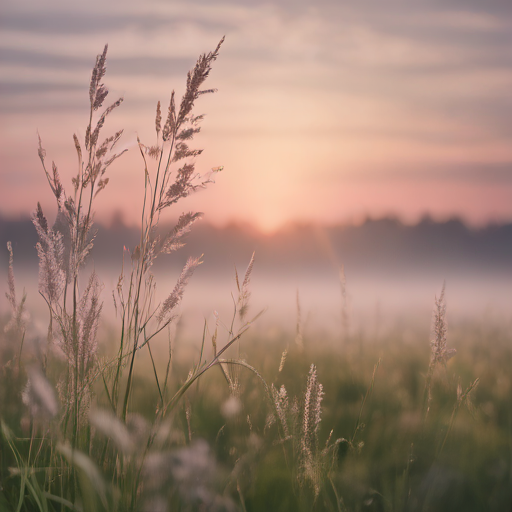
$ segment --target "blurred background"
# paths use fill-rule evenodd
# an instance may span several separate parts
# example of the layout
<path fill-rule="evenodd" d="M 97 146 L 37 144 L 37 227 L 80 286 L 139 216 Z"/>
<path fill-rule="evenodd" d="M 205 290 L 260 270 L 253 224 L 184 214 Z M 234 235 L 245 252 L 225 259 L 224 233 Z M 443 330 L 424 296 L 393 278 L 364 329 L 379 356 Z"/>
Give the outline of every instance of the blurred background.
<path fill-rule="evenodd" d="M 236 1 L 113 1 L 65 2 L 61 0 L 2 2 L 0 22 L 0 264 L 4 284 L 8 261 L 5 241 L 13 240 L 18 283 L 28 289 L 31 309 L 44 308 L 35 290 L 37 282 L 35 234 L 28 219 L 39 200 L 51 221 L 56 209 L 37 155 L 38 132 L 49 160 L 54 160 L 68 189 L 77 164 L 72 133 L 83 139 L 88 115 L 88 86 L 96 55 L 109 43 L 106 81 L 112 101 L 123 95 L 125 101 L 106 122 L 109 133 L 124 128 L 121 146 L 130 150 L 109 169 L 110 184 L 96 202 L 98 237 L 91 263 L 102 274 L 106 304 L 120 271 L 123 248 L 136 246 L 144 173 L 135 137 L 150 145 L 155 142 L 154 119 L 158 99 L 165 109 L 172 89 L 182 94 L 187 73 L 201 53 L 213 50 L 223 34 L 227 37 L 207 84 L 219 92 L 199 98 L 194 112 L 207 114 L 194 146 L 206 150 L 197 160 L 198 171 L 224 165 L 213 186 L 177 204 L 174 218 L 161 219 L 170 225 L 183 211 L 203 211 L 205 216 L 179 254 L 156 267 L 161 297 L 167 295 L 188 255 L 205 256 L 186 293 L 183 309 L 195 319 L 230 310 L 235 289 L 234 264 L 243 274 L 253 251 L 257 251 L 252 282 L 253 312 L 268 308 L 262 321 L 296 329 L 298 290 L 302 319 L 315 328 L 338 329 L 343 308 L 350 313 L 353 329 L 364 327 L 377 329 L 391 318 L 419 316 L 428 328 L 433 300 L 446 280 L 448 318 L 512 314 L 512 7 L 508 1 L 469 2 L 460 0 L 364 1 L 348 6 L 334 0 L 262 2 Z M 346 280 L 345 299 L 341 291 L 340 270 L 343 264 Z M 2 293 L 1 311 L 8 309 Z"/>

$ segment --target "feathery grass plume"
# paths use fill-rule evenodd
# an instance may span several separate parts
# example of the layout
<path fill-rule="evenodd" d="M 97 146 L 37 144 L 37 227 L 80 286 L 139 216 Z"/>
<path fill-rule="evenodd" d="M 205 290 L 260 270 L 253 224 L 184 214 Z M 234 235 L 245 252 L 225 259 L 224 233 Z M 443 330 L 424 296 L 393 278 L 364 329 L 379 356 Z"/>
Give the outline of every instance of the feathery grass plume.
<path fill-rule="evenodd" d="M 115 148 L 122 135 L 122 129 L 101 141 L 100 137 L 106 118 L 123 102 L 120 98 L 102 111 L 95 122 L 93 114 L 101 109 L 109 91 L 102 82 L 106 72 L 107 45 L 98 56 L 92 72 L 89 90 L 89 120 L 85 133 L 85 154 L 77 135 L 73 135 L 74 144 L 78 159 L 77 173 L 72 180 L 74 195 L 66 195 L 57 167 L 53 161 L 51 173 L 47 170 L 45 162 L 46 154 L 40 138 L 38 152 L 46 177 L 57 202 L 57 214 L 54 226 L 50 228 L 39 204 L 33 219 L 39 238 L 37 248 L 40 260 L 40 291 L 48 304 L 50 312 L 49 341 L 52 337 L 52 322 L 56 323 L 60 346 L 67 358 L 67 378 L 61 383 L 60 388 L 64 401 L 67 405 L 63 429 L 66 433 L 71 425 L 73 449 L 78 447 L 80 435 L 79 423 L 83 423 L 91 394 L 91 383 L 88 379 L 95 363 L 97 326 L 102 307 L 99 301 L 99 283 L 94 273 L 84 291 L 79 289 L 79 273 L 93 245 L 95 236 L 92 232 L 95 196 L 107 186 L 108 178 L 104 176 L 109 167 L 124 151 L 116 153 Z M 69 289 L 71 301 L 67 300 Z"/>
<path fill-rule="evenodd" d="M 9 321 L 4 327 L 4 331 L 7 332 L 11 330 L 15 330 L 22 334 L 25 329 L 26 315 L 25 311 L 26 293 L 24 292 L 21 300 L 18 304 L 16 297 L 15 284 L 13 251 L 11 242 L 9 240 L 6 245 L 9 252 L 8 281 L 8 292 L 5 294 L 11 309 L 11 317 Z"/>
<path fill-rule="evenodd" d="M 201 259 L 189 257 L 184 267 L 172 292 L 163 303 L 157 316 L 158 324 L 169 323 L 176 317 L 172 314 L 182 300 L 185 288 L 196 267 L 202 263 Z"/>
<path fill-rule="evenodd" d="M 177 162 L 185 158 L 199 156 L 203 150 L 196 150 L 190 149 L 188 145 L 184 142 L 176 142 L 175 152 L 171 162 Z M 179 135 L 177 135 L 176 138 L 178 140 Z"/>
<path fill-rule="evenodd" d="M 312 487 L 316 497 L 319 494 L 321 477 L 320 472 L 320 463 L 318 459 L 318 435 L 321 418 L 321 404 L 324 394 L 322 384 L 318 383 L 316 366 L 312 363 L 308 377 L 304 402 L 301 443 L 301 476 L 304 482 L 308 482 Z"/>
<path fill-rule="evenodd" d="M 123 130 L 119 130 L 115 135 L 107 137 L 98 147 L 99 136 L 106 119 L 114 109 L 120 106 L 123 101 L 122 96 L 103 111 L 93 129 L 92 120 L 93 112 L 100 109 L 108 94 L 108 89 L 101 82 L 106 73 L 106 57 L 108 46 L 106 44 L 103 53 L 97 56 L 96 63 L 92 72 L 89 92 L 90 102 L 90 114 L 89 123 L 86 129 L 85 147 L 88 152 L 87 162 L 82 162 L 82 153 L 78 138 L 74 135 L 75 147 L 78 155 L 79 171 L 74 182 L 75 192 L 85 189 L 90 186 L 91 199 L 106 187 L 109 178 L 103 178 L 107 168 L 127 150 L 120 153 L 113 153 L 114 148 L 121 137 Z M 89 217 L 91 212 L 89 203 L 89 209 L 85 217 Z M 109 158 L 104 158 L 110 153 Z"/>
<path fill-rule="evenodd" d="M 101 106 L 108 93 L 108 89 L 102 84 L 100 82 L 106 73 L 106 56 L 109 45 L 105 45 L 103 52 L 97 56 L 95 65 L 93 69 L 90 83 L 89 94 L 91 106 L 93 110 L 98 110 Z"/>
<path fill-rule="evenodd" d="M 200 90 L 201 87 L 211 71 L 211 66 L 218 56 L 218 53 L 225 38 L 223 37 L 218 44 L 214 51 L 200 56 L 193 70 L 188 73 L 187 80 L 186 91 L 181 102 L 176 124 L 180 126 L 185 119 L 190 113 L 194 105 L 194 103 L 200 95 L 215 92 L 216 89 Z"/>
<path fill-rule="evenodd" d="M 57 215 L 51 230 L 61 234 L 64 249 L 61 263 L 61 267 L 65 274 L 66 280 L 66 286 L 72 282 L 73 273 L 72 273 L 70 264 L 71 260 L 71 231 L 70 220 L 65 207 L 64 205 L 58 208 Z"/>
<path fill-rule="evenodd" d="M 286 360 L 288 352 L 288 348 L 286 348 L 282 353 L 279 367 L 278 372 L 279 373 L 281 373 L 284 367 Z"/>
<path fill-rule="evenodd" d="M 289 408 L 289 402 L 288 395 L 286 389 L 283 384 L 278 391 L 272 383 L 271 388 L 272 396 L 277 414 L 282 427 L 285 439 L 289 438 L 290 434 L 287 417 Z"/>
<path fill-rule="evenodd" d="M 42 273 L 50 284 L 57 284 L 49 273 L 51 265 L 49 250 L 52 244 L 45 240 L 47 234 L 51 238 L 57 238 L 61 234 L 64 246 L 63 255 L 59 254 L 60 266 L 66 273 L 66 284 L 73 282 L 73 302 L 77 304 L 77 279 L 79 271 L 92 247 L 94 238 L 89 235 L 92 224 L 92 208 L 93 198 L 108 184 L 108 178 L 104 178 L 105 171 L 123 152 L 116 154 L 112 151 L 122 135 L 122 130 L 107 138 L 98 146 L 99 136 L 107 116 L 122 103 L 122 97 L 105 109 L 93 127 L 92 113 L 100 109 L 108 94 L 108 90 L 102 82 L 106 72 L 106 61 L 107 45 L 102 54 L 98 55 L 92 74 L 89 91 L 90 107 L 89 123 L 86 129 L 85 146 L 88 153 L 84 162 L 81 146 L 77 136 L 73 136 L 78 158 L 78 171 L 76 177 L 72 180 L 75 194 L 74 198 L 66 196 L 56 165 L 52 162 L 52 175 L 46 168 L 45 163 L 46 151 L 43 149 L 40 136 L 38 153 L 50 187 L 57 200 L 58 211 L 56 221 L 50 235 L 46 220 L 38 207 L 39 230 L 37 226 L 40 242 L 46 258 L 46 269 Z M 50 286 L 52 304 L 56 294 Z M 90 196 L 86 201 L 84 194 L 88 187 Z M 57 241 L 53 245 L 61 246 Z"/>
<path fill-rule="evenodd" d="M 43 165 L 44 165 L 44 161 L 46 156 L 46 151 L 42 146 L 42 141 L 40 136 L 38 132 L 38 155 Z"/>
<path fill-rule="evenodd" d="M 241 287 L 238 279 L 238 275 L 236 272 L 236 279 L 239 295 L 237 304 L 240 320 L 244 320 L 248 310 L 248 305 L 251 294 L 249 287 L 250 283 L 250 279 L 254 264 L 255 252 L 253 252 L 248 266 L 245 273 L 243 281 Z"/>
<path fill-rule="evenodd" d="M 154 286 L 148 286 L 150 270 L 155 259 L 162 253 L 171 253 L 183 245 L 183 237 L 189 230 L 192 223 L 201 216 L 195 212 L 182 215 L 173 231 L 162 239 L 157 233 L 161 213 L 181 199 L 213 182 L 212 176 L 223 168 L 214 168 L 203 175 L 196 172 L 194 158 L 201 154 L 202 150 L 191 149 L 186 142 L 199 132 L 199 123 L 204 116 L 193 116 L 192 111 L 195 100 L 205 92 L 199 89 L 209 73 L 212 63 L 217 57 L 222 40 L 214 52 L 200 56 L 194 69 L 188 75 L 186 90 L 177 113 L 174 90 L 171 94 L 167 117 L 162 129 L 162 115 L 160 103 L 157 104 L 155 123 L 157 146 L 147 147 L 139 141 L 139 148 L 144 164 L 145 191 L 143 205 L 140 241 L 133 252 L 130 282 L 126 297 L 119 297 L 126 306 L 123 318 L 124 322 L 122 348 L 119 353 L 116 382 L 118 382 L 129 354 L 129 370 L 123 407 L 122 418 L 126 417 L 132 382 L 132 377 L 136 351 L 144 346 L 167 325 L 175 319 L 174 311 L 183 296 L 184 289 L 193 270 L 199 263 L 198 259 L 189 259 L 173 291 L 161 305 L 151 308 Z M 156 157 L 156 171 L 151 173 L 151 164 L 145 156 Z M 118 400 L 117 390 L 113 399 Z M 143 335 L 144 343 L 138 342 Z M 124 339 L 130 340 L 126 345 Z"/>
<path fill-rule="evenodd" d="M 31 416 L 36 419 L 46 420 L 55 417 L 58 411 L 58 404 L 53 387 L 51 385 L 43 374 L 41 370 L 37 368 L 29 368 L 28 373 L 28 380 L 22 395 L 23 403 L 29 408 Z"/>
<path fill-rule="evenodd" d="M 88 413 L 92 397 L 93 372 L 97 361 L 97 330 L 102 308 L 102 304 L 99 299 L 101 288 L 97 275 L 93 272 L 90 277 L 87 285 L 73 313 L 68 315 L 64 310 L 58 318 L 59 328 L 55 336 L 59 346 L 66 357 L 68 367 L 66 376 L 61 379 L 58 385 L 59 396 L 66 410 L 66 418 L 63 423 L 64 429 L 68 422 L 70 413 L 77 429 L 87 425 Z"/>
<path fill-rule="evenodd" d="M 195 213 L 189 212 L 181 215 L 176 225 L 173 229 L 162 241 L 160 245 L 160 252 L 169 254 L 184 246 L 185 244 L 182 240 L 184 236 L 190 232 L 192 224 L 203 216 L 202 212 Z"/>
<path fill-rule="evenodd" d="M 446 312 L 445 289 L 445 283 L 443 283 L 441 293 L 439 297 L 435 297 L 433 314 L 432 319 L 431 338 L 430 342 L 431 348 L 431 354 L 429 366 L 426 378 L 424 405 L 425 409 L 425 420 L 429 413 L 432 396 L 432 380 L 435 370 L 439 365 L 446 366 L 446 362 L 456 354 L 456 349 L 447 349 L 447 329 Z"/>
<path fill-rule="evenodd" d="M 439 298 L 435 297 L 435 302 L 432 323 L 431 356 L 431 365 L 444 364 L 456 354 L 456 349 L 447 349 L 447 328 L 446 313 L 445 290 L 445 285 L 444 282 Z"/>
<path fill-rule="evenodd" d="M 89 234 L 92 227 L 92 215 L 80 215 L 81 205 L 76 206 L 74 200 L 70 198 L 65 202 L 66 214 L 67 214 L 71 243 L 71 247 L 69 259 L 69 274 L 72 281 L 78 277 L 79 272 L 92 248 L 93 247 L 94 237 Z"/>
<path fill-rule="evenodd" d="M 128 289 L 124 288 L 124 266 L 117 285 L 116 310 L 122 317 L 121 343 L 115 360 L 98 364 L 97 347 L 97 331 L 102 308 L 100 298 L 101 286 L 95 273 L 83 281 L 81 271 L 94 242 L 93 218 L 96 195 L 107 187 L 106 169 L 121 155 L 114 152 L 123 130 L 103 139 L 102 132 L 106 119 L 122 102 L 122 98 L 103 108 L 109 91 L 102 82 L 106 72 L 107 45 L 96 60 L 89 87 L 90 113 L 84 141 L 73 135 L 79 168 L 72 178 L 72 193 L 67 196 L 56 165 L 46 168 L 46 152 L 39 137 L 38 153 L 51 190 L 57 201 L 56 222 L 50 227 L 39 203 L 33 219 L 39 238 L 40 289 L 50 308 L 50 331 L 55 334 L 65 357 L 64 363 L 67 368 L 57 367 L 65 376 L 59 386 L 64 410 L 60 419 L 62 444 L 55 446 L 53 439 L 48 441 L 49 461 L 41 494 L 45 500 L 54 500 L 71 509 L 98 510 L 135 510 L 140 508 L 141 473 L 131 462 L 141 463 L 156 434 L 147 428 L 136 438 L 127 413 L 134 357 L 137 349 L 147 344 L 150 339 L 172 321 L 194 269 L 201 263 L 199 258 L 189 258 L 173 290 L 162 304 L 154 304 L 155 281 L 150 271 L 152 263 L 159 254 L 173 252 L 184 245 L 184 238 L 201 213 L 183 213 L 173 231 L 160 238 L 157 229 L 161 211 L 189 194 L 213 181 L 212 176 L 223 168 L 214 168 L 204 175 L 197 173 L 194 160 L 203 150 L 193 148 L 190 142 L 200 130 L 199 123 L 204 117 L 192 115 L 194 103 L 200 95 L 215 91 L 202 88 L 223 40 L 213 52 L 201 56 L 195 67 L 188 75 L 186 92 L 177 111 L 172 93 L 168 117 L 163 127 L 160 102 L 157 107 L 155 122 L 157 141 L 156 146 L 139 145 L 145 165 L 145 190 L 140 243 L 134 251 Z M 250 323 L 248 322 L 217 352 L 209 363 L 204 362 L 201 352 L 200 361 L 169 402 L 166 392 L 170 361 L 162 388 L 153 362 L 161 403 L 156 432 L 163 422 L 166 409 L 170 411 L 196 379 L 213 366 L 233 362 L 252 368 L 243 361 L 221 360 L 220 356 L 240 339 Z M 198 503 L 197 466 L 184 479 L 183 474 L 186 464 L 200 457 L 215 462 L 211 457 L 204 457 L 205 448 L 194 443 L 182 458 L 175 452 L 170 459 L 171 473 L 180 495 L 193 494 L 192 509 Z M 55 395 L 41 372 L 31 374 L 24 395 L 25 400 L 35 414 L 58 415 Z M 93 394 L 93 385 L 98 377 L 103 379 L 106 397 L 114 413 L 97 411 L 90 415 L 92 430 L 85 423 Z M 98 450 L 102 441 L 94 438 L 94 433 L 102 433 L 109 436 L 124 455 L 137 455 L 126 464 L 118 458 L 114 461 L 108 447 Z M 249 282 L 254 260 L 253 254 L 240 290 L 240 318 L 244 321 L 249 297 Z M 16 305 L 11 247 L 11 257 L 7 296 L 10 304 Z M 282 410 L 287 411 L 288 399 L 284 386 L 275 394 Z M 210 492 L 211 501 L 204 501 L 205 493 L 200 504 L 209 509 L 224 499 Z M 239 399 L 232 395 L 224 412 L 234 414 L 235 407 L 241 407 Z M 156 158 L 157 172 L 155 176 L 149 171 L 146 156 Z M 113 483 L 108 485 L 97 469 L 103 465 Z M 120 372 L 132 359 L 128 379 Z M 126 394 L 119 393 L 120 383 L 127 381 Z M 190 441 L 190 402 L 186 411 Z M 29 492 L 22 491 L 19 509 L 25 497 L 31 500 Z M 230 500 L 224 500 L 223 509 L 233 509 Z M 138 446 L 144 447 L 144 455 L 139 457 Z M 119 394 L 125 402 L 121 413 Z M 47 509 L 47 501 L 41 501 L 41 509 Z M 55 490 L 66 497 L 53 496 Z M 166 439 L 167 446 L 176 440 Z M 216 346 L 216 334 L 211 342 Z M 35 476 L 31 485 L 38 484 Z M 0 495 L 0 509 L 4 502 Z M 128 498 L 122 493 L 128 489 Z"/>
<path fill-rule="evenodd" d="M 42 141 L 40 136 L 38 132 L 38 155 L 40 159 L 48 182 L 53 193 L 56 198 L 59 209 L 62 205 L 63 200 L 65 196 L 64 191 L 57 168 L 56 164 L 52 160 L 52 175 L 47 169 L 45 163 L 46 152 L 42 146 Z"/>
<path fill-rule="evenodd" d="M 168 109 L 168 113 L 164 127 L 162 133 L 162 138 L 164 142 L 168 140 L 171 136 L 175 134 L 176 126 L 176 120 L 175 97 L 175 93 L 174 89 L 171 93 L 171 96 Z M 156 123 L 159 117 L 159 102 L 157 106 L 157 110 Z"/>
<path fill-rule="evenodd" d="M 213 352 L 214 357 L 216 357 L 217 353 L 217 339 L 218 335 L 219 319 L 219 315 L 217 311 L 214 311 L 215 325 L 215 330 L 213 334 L 211 339 Z"/>
<path fill-rule="evenodd" d="M 237 315 L 242 324 L 238 331 L 237 340 L 241 335 L 263 312 L 259 312 L 254 318 L 249 321 L 245 320 L 249 307 L 249 302 L 251 294 L 250 289 L 250 279 L 254 264 L 255 252 L 252 253 L 250 261 L 246 270 L 242 284 L 240 282 L 237 270 L 235 265 L 235 280 L 238 292 L 238 298 L 236 302 L 233 296 L 234 305 L 233 314 L 229 330 L 229 336 L 231 339 L 234 334 L 234 328 Z M 222 363 L 220 366 L 233 394 L 240 396 L 241 391 L 240 378 L 241 366 L 236 364 L 229 365 L 226 369 Z M 241 350 L 240 343 L 237 343 L 238 352 L 237 357 L 241 361 Z"/>
<path fill-rule="evenodd" d="M 74 198 L 66 196 L 56 165 L 52 162 L 52 175 L 46 170 L 45 161 L 46 151 L 43 149 L 40 136 L 38 153 L 50 187 L 57 200 L 58 212 L 55 224 L 51 231 L 62 235 L 65 246 L 64 254 L 60 258 L 61 268 L 65 271 L 67 285 L 74 281 L 74 295 L 76 295 L 76 281 L 79 271 L 92 247 L 94 238 L 89 235 L 92 224 L 92 208 L 93 198 L 108 184 L 108 178 L 103 178 L 107 169 L 123 152 L 116 154 L 113 151 L 122 134 L 122 130 L 107 138 L 98 146 L 98 139 L 106 118 L 122 102 L 121 98 L 105 109 L 93 127 L 93 112 L 100 109 L 109 92 L 101 82 L 106 72 L 106 59 L 107 45 L 102 54 L 97 57 L 92 74 L 89 91 L 90 105 L 89 123 L 86 129 L 85 146 L 88 153 L 84 162 L 81 146 L 77 136 L 73 136 L 78 158 L 78 173 L 72 181 L 75 193 Z M 46 251 L 43 232 L 49 234 L 46 221 L 39 223 L 42 230 L 38 229 L 42 248 Z M 90 196 L 86 201 L 84 194 L 88 187 Z M 38 211 L 38 220 L 42 216 L 42 212 Z"/>
<path fill-rule="evenodd" d="M 155 160 L 158 160 L 162 152 L 162 151 L 161 147 L 157 145 L 151 146 L 147 146 L 139 142 L 139 147 L 143 149 L 146 155 Z"/>
<path fill-rule="evenodd" d="M 57 304 L 60 298 L 63 293 L 66 282 L 64 254 L 65 251 L 62 234 L 49 228 L 46 218 L 44 216 L 40 203 L 38 203 L 36 212 L 33 215 L 32 220 L 38 234 L 39 241 L 36 245 L 39 258 L 39 291 L 50 306 Z"/>
<path fill-rule="evenodd" d="M 162 119 L 161 110 L 161 104 L 159 100 L 157 103 L 156 115 L 155 120 L 155 125 L 157 137 L 157 140 L 161 129 L 161 123 Z"/>
<path fill-rule="evenodd" d="M 92 368 L 95 361 L 97 350 L 97 340 L 96 340 L 98 325 L 102 309 L 102 304 L 99 298 L 101 287 L 97 275 L 93 272 L 89 278 L 88 284 L 81 297 L 76 309 L 76 317 L 75 321 L 77 333 L 76 337 L 72 334 L 73 326 L 73 319 L 71 315 L 65 315 L 61 320 L 60 345 L 68 360 L 69 366 L 74 368 L 79 372 L 80 378 L 85 378 Z"/>
<path fill-rule="evenodd" d="M 78 313 L 79 328 L 78 335 L 78 348 L 79 354 L 78 358 L 85 374 L 91 370 L 94 363 L 97 351 L 97 332 L 99 320 L 102 309 L 102 304 L 99 299 L 100 291 L 99 279 L 94 271 L 90 276 L 88 284 L 83 294 L 79 304 Z"/>
<path fill-rule="evenodd" d="M 36 212 L 32 215 L 32 220 L 38 234 L 39 241 L 36 245 L 39 258 L 39 291 L 48 305 L 50 318 L 48 328 L 46 352 L 44 359 L 44 367 L 46 367 L 49 349 L 54 339 L 54 326 L 53 322 L 54 316 L 61 325 L 65 322 L 63 315 L 65 315 L 65 299 L 67 286 L 71 283 L 72 275 L 70 266 L 71 242 L 69 219 L 65 211 L 61 197 L 63 190 L 60 184 L 61 192 L 56 194 L 58 210 L 54 226 L 49 228 L 47 220 L 43 213 L 40 203 L 38 202 Z M 62 295 L 64 299 L 61 305 L 60 302 Z M 51 188 L 56 192 L 50 181 Z"/>
<path fill-rule="evenodd" d="M 209 184 L 214 182 L 212 178 L 213 174 L 222 170 L 222 167 L 215 168 L 205 175 L 194 173 L 195 167 L 195 163 L 186 163 L 178 169 L 174 183 L 168 187 L 157 208 L 157 212 L 169 207 L 199 189 L 204 188 Z M 180 158 L 196 155 L 184 155 Z"/>

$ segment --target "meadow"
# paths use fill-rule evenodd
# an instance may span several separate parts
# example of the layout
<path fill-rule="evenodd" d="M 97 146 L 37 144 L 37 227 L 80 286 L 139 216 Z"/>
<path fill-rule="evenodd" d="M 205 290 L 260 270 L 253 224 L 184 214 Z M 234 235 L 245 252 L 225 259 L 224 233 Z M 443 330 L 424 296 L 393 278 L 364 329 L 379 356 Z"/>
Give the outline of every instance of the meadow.
<path fill-rule="evenodd" d="M 84 142 L 73 136 L 79 164 L 68 194 L 55 164 L 49 165 L 41 139 L 38 152 L 57 206 L 52 227 L 39 204 L 32 219 L 39 238 L 39 294 L 47 310 L 48 326 L 45 335 L 33 340 L 22 291 L 16 285 L 16 257 L 10 244 L 7 296 L 11 311 L 1 316 L 0 373 L 0 511 L 149 511 L 191 510 L 476 511 L 510 510 L 512 505 L 512 338 L 510 320 L 474 317 L 448 325 L 444 285 L 434 301 L 430 334 L 415 322 L 391 322 L 380 335 L 352 326 L 342 274 L 338 331 L 307 330 L 298 299 L 294 331 L 258 329 L 259 313 L 251 307 L 251 281 L 257 260 L 250 258 L 245 271 L 235 274 L 232 313 L 197 326 L 195 339 L 179 330 L 180 305 L 200 258 L 188 258 L 173 288 L 159 301 L 154 291 L 159 282 L 152 270 L 155 261 L 187 250 L 186 237 L 200 213 L 184 213 L 170 232 L 159 229 L 161 215 L 198 189 L 211 185 L 219 167 L 202 176 L 193 167 L 201 151 L 189 147 L 203 120 L 192 111 L 201 95 L 215 91 L 202 88 L 223 42 L 212 52 L 202 55 L 188 75 L 185 94 L 179 103 L 172 93 L 168 109 L 156 106 L 154 146 L 138 141 L 138 154 L 115 153 L 122 131 L 101 139 L 106 118 L 122 104 L 122 98 L 103 108 L 109 91 L 104 84 L 107 48 L 97 59 L 89 86 L 90 110 Z M 145 182 L 140 242 L 120 255 L 119 276 L 111 298 L 86 263 L 94 247 L 94 205 L 98 193 L 109 194 L 107 169 L 118 158 L 139 158 Z M 115 303 L 111 318 L 102 319 L 104 300 Z"/>

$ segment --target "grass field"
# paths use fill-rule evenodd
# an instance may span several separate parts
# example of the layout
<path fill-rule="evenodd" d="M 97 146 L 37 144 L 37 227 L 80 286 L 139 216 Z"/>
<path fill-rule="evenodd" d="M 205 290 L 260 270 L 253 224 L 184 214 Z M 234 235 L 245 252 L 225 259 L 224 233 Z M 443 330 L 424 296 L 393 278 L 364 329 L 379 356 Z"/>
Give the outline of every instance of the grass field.
<path fill-rule="evenodd" d="M 39 293 L 48 310 L 49 324 L 44 336 L 34 336 L 25 311 L 25 299 L 15 282 L 16 258 L 9 243 L 10 262 L 6 295 L 12 312 L 1 317 L 0 370 L 0 511 L 192 511 L 201 510 L 282 511 L 288 510 L 377 511 L 495 511 L 512 510 L 512 334 L 510 317 L 499 320 L 472 318 L 447 327 L 444 287 L 434 302 L 431 333 L 413 322 L 391 323 L 377 336 L 350 325 L 343 278 L 338 332 L 307 331 L 298 305 L 296 332 L 259 330 L 250 305 L 253 256 L 244 274 L 237 275 L 232 318 L 218 318 L 197 328 L 193 340 L 176 329 L 182 297 L 200 258 L 189 258 L 171 291 L 162 302 L 155 301 L 156 278 L 151 269 L 156 257 L 181 249 L 184 237 L 201 214 L 183 213 L 172 231 L 162 234 L 158 230 L 161 213 L 199 188 L 209 185 L 218 168 L 205 175 L 196 174 L 193 163 L 201 151 L 189 148 L 202 117 L 191 114 L 197 98 L 214 90 L 202 88 L 223 41 L 213 52 L 201 56 L 188 76 L 186 91 L 179 106 L 172 93 L 167 115 L 158 102 L 155 123 L 157 145 L 138 143 L 145 181 L 140 244 L 125 251 L 113 299 L 116 313 L 102 320 L 102 285 L 94 272 L 85 276 L 84 265 L 94 241 L 94 198 L 108 186 L 107 167 L 122 154 L 114 151 L 122 131 L 99 142 L 105 118 L 122 103 L 122 97 L 100 113 L 109 90 L 103 85 L 107 47 L 97 59 L 90 85 L 90 114 L 84 142 L 74 137 L 79 166 L 67 196 L 55 163 L 50 170 L 41 140 L 38 153 L 57 204 L 56 221 L 51 227 L 39 204 L 32 220 L 39 237 Z"/>
<path fill-rule="evenodd" d="M 275 410 L 258 375 L 242 367 L 236 389 L 230 388 L 220 368 L 213 368 L 192 386 L 165 423 L 168 439 L 158 452 L 172 458 L 161 461 L 168 473 L 161 486 L 174 489 L 169 497 L 170 510 L 200 510 L 199 502 L 211 510 L 340 510 L 508 510 L 511 502 L 511 410 L 512 380 L 509 370 L 512 360 L 512 343 L 509 326 L 467 323 L 454 327 L 449 334 L 450 345 L 457 349 L 457 355 L 434 374 L 430 412 L 424 419 L 424 392 L 430 357 L 428 340 L 408 329 L 399 328 L 377 341 L 356 336 L 345 340 L 305 338 L 303 350 L 296 344 L 294 336 L 274 333 L 274 340 L 248 333 L 241 343 L 241 358 L 258 370 L 268 386 L 285 387 L 289 397 L 289 438 L 285 436 Z M 3 419 L 14 435 L 21 459 L 17 461 L 2 438 L 2 484 L 5 510 L 15 509 L 20 493 L 20 474 L 10 469 L 29 457 L 31 423 L 19 401 L 27 377 L 20 376 L 18 388 L 9 370 L 3 370 Z M 305 476 L 300 446 L 303 436 L 304 406 L 310 364 L 314 363 L 324 394 L 317 439 L 312 444 L 318 475 L 313 479 Z M 145 361 L 135 376 L 130 419 L 141 430 L 130 435 L 146 436 L 155 420 L 159 401 L 151 366 Z M 177 360 L 172 368 L 170 390 L 178 390 L 199 354 L 183 340 L 175 339 Z M 32 452 L 30 466 L 44 468 L 34 474 L 42 489 L 45 484 L 45 452 L 51 444 L 52 425 L 45 425 L 50 429 L 37 459 Z M 101 470 L 101 458 L 105 437 L 98 428 L 89 454 Z M 478 385 L 471 393 L 471 407 L 457 401 L 457 385 L 464 390 L 478 377 Z M 98 407 L 108 410 L 109 405 L 99 382 L 95 384 Z M 38 510 L 27 488 L 24 508 Z M 106 467 L 105 486 L 115 485 L 116 480 Z M 336 449 L 323 454 L 329 436 Z M 180 477 L 173 467 L 183 457 Z M 31 443 L 39 449 L 41 430 Z M 288 350 L 281 372 L 279 368 L 284 349 Z M 152 488 L 153 478 L 140 489 Z M 294 396 L 297 412 L 292 413 Z"/>

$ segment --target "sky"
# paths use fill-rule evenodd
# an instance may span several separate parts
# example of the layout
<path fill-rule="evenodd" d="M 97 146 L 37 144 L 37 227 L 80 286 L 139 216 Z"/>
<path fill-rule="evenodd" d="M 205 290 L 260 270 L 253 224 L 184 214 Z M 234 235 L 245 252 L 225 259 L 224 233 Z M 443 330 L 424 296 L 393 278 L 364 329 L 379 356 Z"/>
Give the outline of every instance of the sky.
<path fill-rule="evenodd" d="M 109 185 L 96 201 L 97 220 L 107 223 L 116 214 L 135 225 L 140 217 L 144 169 L 136 144 L 137 137 L 150 146 L 155 140 L 154 123 L 156 102 L 167 104 L 172 89 L 182 95 L 187 72 L 201 53 L 212 51 L 223 35 L 227 37 L 206 85 L 219 91 L 199 98 L 194 112 L 207 114 L 194 146 L 205 150 L 196 161 L 196 168 L 205 172 L 212 167 L 224 166 L 214 185 L 176 205 L 175 215 L 188 210 L 204 211 L 207 220 L 219 226 L 231 222 L 251 223 L 268 233 L 289 222 L 356 223 L 367 217 L 392 215 L 413 223 L 426 214 L 440 220 L 456 216 L 475 226 L 512 221 L 512 9 L 511 0 L 362 0 L 358 2 L 289 0 L 266 2 L 242 0 L 213 1 L 125 0 L 120 1 L 0 0 L 0 216 L 18 217 L 31 214 L 39 200 L 48 213 L 55 207 L 36 151 L 39 132 L 49 160 L 54 159 L 66 184 L 77 170 L 72 133 L 83 139 L 88 118 L 88 86 L 96 55 L 109 43 L 106 81 L 112 101 L 123 95 L 124 103 L 110 117 L 104 133 L 125 129 L 121 146 L 130 150 L 109 168 Z"/>

